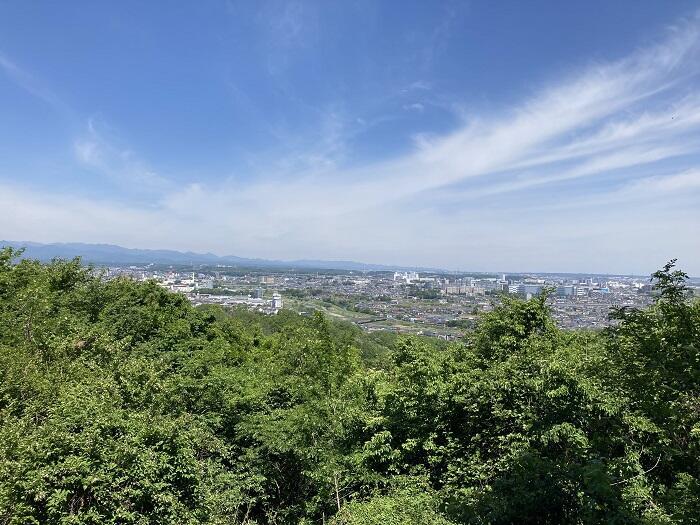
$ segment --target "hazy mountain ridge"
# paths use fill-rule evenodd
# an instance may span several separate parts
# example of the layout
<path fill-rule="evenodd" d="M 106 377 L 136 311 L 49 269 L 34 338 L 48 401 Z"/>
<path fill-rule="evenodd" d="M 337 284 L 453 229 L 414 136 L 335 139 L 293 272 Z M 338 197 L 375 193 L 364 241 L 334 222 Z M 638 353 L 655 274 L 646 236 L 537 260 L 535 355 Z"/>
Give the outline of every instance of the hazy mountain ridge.
<path fill-rule="evenodd" d="M 427 271 L 436 269 L 371 264 L 353 261 L 317 260 L 293 260 L 289 261 L 239 257 L 234 255 L 219 256 L 211 253 L 184 252 L 164 249 L 138 249 L 109 244 L 71 243 L 40 243 L 28 241 L 8 241 L 2 240 L 0 245 L 25 249 L 23 256 L 49 262 L 52 258 L 71 258 L 79 256 L 87 263 L 102 264 L 148 264 L 152 263 L 163 264 L 212 264 L 278 268 L 336 269 L 341 270 L 372 271 L 417 270 Z"/>

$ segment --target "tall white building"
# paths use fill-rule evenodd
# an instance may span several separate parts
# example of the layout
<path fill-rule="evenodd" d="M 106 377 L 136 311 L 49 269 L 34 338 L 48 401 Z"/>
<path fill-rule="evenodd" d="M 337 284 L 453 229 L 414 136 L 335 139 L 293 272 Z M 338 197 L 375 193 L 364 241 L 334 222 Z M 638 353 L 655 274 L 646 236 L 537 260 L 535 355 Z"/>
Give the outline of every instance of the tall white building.
<path fill-rule="evenodd" d="M 416 272 L 394 272 L 394 281 L 403 281 L 408 284 L 419 279 L 419 274 Z"/>

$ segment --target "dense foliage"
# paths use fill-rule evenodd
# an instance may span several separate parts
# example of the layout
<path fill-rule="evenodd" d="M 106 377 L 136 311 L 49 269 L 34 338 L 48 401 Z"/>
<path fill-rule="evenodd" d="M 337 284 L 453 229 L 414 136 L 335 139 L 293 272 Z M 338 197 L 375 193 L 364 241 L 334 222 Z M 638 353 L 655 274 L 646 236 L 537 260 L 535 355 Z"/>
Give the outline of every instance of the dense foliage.
<path fill-rule="evenodd" d="M 655 305 L 644 311 L 614 310 L 617 326 L 604 332 L 561 332 L 552 324 L 544 297 L 526 301 L 508 300 L 483 318 L 463 342 L 444 346 L 424 339 L 364 334 L 354 326 L 283 312 L 273 317 L 216 308 L 193 308 L 184 297 L 167 292 L 154 283 L 137 283 L 124 279 L 104 281 L 76 261 L 56 261 L 46 266 L 30 260 L 16 261 L 12 250 L 0 251 L 0 524 L 58 523 L 175 524 L 331 523 L 335 525 L 405 524 L 608 523 L 700 523 L 700 304 L 686 299 L 685 276 L 670 264 L 653 276 L 660 295 Z"/>

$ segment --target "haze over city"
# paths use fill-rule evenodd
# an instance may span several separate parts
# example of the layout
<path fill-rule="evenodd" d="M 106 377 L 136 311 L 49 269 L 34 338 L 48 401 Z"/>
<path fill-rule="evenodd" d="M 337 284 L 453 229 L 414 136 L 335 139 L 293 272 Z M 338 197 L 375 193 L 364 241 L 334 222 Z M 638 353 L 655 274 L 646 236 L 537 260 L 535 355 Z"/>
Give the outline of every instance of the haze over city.
<path fill-rule="evenodd" d="M 275 259 L 348 259 L 370 263 L 462 269 L 649 274 L 673 256 L 690 275 L 700 275 L 700 79 L 700 20 L 696 2 L 588 2 L 577 5 L 551 3 L 429 2 L 407 5 L 403 2 L 221 2 L 162 5 L 134 2 L 33 4 L 14 2 L 0 6 L 0 238 L 44 242 L 113 243 L 132 248 L 162 248 Z"/>

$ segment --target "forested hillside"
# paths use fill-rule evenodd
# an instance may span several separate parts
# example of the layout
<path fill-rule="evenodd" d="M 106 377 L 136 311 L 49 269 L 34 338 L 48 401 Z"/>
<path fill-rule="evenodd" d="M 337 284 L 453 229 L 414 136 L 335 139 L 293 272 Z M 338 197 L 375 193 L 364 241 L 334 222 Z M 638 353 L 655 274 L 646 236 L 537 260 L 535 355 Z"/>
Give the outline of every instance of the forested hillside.
<path fill-rule="evenodd" d="M 216 308 L 194 309 L 184 297 L 165 291 L 155 284 L 118 279 L 105 282 L 73 260 L 44 265 L 0 251 L 0 524 L 247 524 L 326 523 L 330 525 L 433 524 L 700 523 L 700 304 L 687 298 L 683 274 L 670 264 L 653 276 L 659 293 L 656 304 L 646 311 L 622 310 L 612 312 L 619 324 L 604 332 L 561 332 L 552 324 L 544 298 L 509 301 L 485 316 L 462 343 L 440 344 L 424 339 L 365 334 L 355 327 L 287 312 L 271 317 Z"/>

